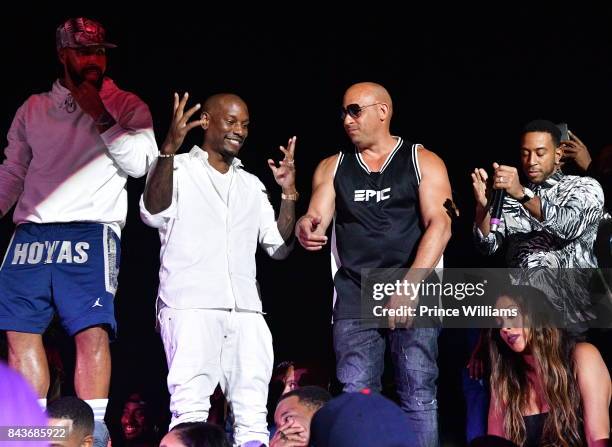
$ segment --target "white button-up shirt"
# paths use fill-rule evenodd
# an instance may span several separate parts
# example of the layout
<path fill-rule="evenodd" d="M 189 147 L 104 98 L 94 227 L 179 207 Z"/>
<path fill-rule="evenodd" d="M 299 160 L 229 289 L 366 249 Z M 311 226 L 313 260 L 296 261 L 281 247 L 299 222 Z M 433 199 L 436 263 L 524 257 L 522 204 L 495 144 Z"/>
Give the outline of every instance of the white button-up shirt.
<path fill-rule="evenodd" d="M 226 203 L 213 183 L 212 167 L 208 162 L 208 153 L 195 145 L 191 151 L 174 157 L 173 196 L 171 206 L 159 213 L 152 216 L 144 207 L 144 195 L 140 201 L 141 217 L 147 225 L 158 228 L 161 241 L 159 298 L 169 307 L 180 309 L 201 308 L 239 309 L 261 312 L 262 308 L 257 286 L 255 255 L 258 243 L 275 259 L 285 258 L 290 250 L 285 244 L 276 224 L 274 210 L 269 201 L 265 186 L 257 177 L 243 170 L 240 160 L 235 158 L 229 168 L 233 170 L 229 192 L 229 199 Z"/>

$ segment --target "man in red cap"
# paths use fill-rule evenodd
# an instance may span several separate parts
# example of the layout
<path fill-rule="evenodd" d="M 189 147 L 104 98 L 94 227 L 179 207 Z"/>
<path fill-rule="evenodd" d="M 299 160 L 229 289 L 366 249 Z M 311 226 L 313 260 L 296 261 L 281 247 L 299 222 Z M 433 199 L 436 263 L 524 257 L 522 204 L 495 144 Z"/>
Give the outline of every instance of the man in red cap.
<path fill-rule="evenodd" d="M 63 73 L 49 92 L 31 95 L 17 111 L 7 137 L 6 158 L 0 168 L 0 216 L 7 214 L 16 202 L 13 219 L 17 227 L 0 269 L 0 330 L 7 330 L 10 366 L 21 372 L 33 386 L 44 408 L 49 385 L 49 372 L 41 337 L 56 311 L 67 333 L 76 340 L 75 388 L 77 395 L 92 407 L 96 421 L 96 441 L 105 446 L 108 433 L 103 423 L 108 397 L 111 367 L 109 337 L 114 337 L 116 326 L 113 303 L 120 261 L 120 232 L 125 223 L 127 208 L 126 180 L 128 176 L 139 177 L 145 175 L 158 154 L 149 108 L 134 94 L 121 90 L 105 75 L 107 60 L 106 50 L 116 46 L 106 41 L 103 25 L 86 18 L 72 18 L 58 27 L 56 33 L 56 46 Z"/>

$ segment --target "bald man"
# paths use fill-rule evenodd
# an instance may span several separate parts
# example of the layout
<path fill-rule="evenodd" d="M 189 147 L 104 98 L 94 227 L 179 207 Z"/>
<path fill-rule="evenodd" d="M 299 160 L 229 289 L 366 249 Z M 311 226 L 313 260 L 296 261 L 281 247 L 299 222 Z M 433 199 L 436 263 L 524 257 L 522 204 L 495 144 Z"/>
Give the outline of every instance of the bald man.
<path fill-rule="evenodd" d="M 296 224 L 296 235 L 304 248 L 311 251 L 321 250 L 327 242 L 326 232 L 333 219 L 332 254 L 332 270 L 335 291 L 333 335 L 337 362 L 337 375 L 345 392 L 359 391 L 365 387 L 380 392 L 386 339 L 390 342 L 396 374 L 396 383 L 402 406 L 421 446 L 438 446 L 436 384 L 437 374 L 437 327 L 409 328 L 406 316 L 386 315 L 383 321 L 366 322 L 361 317 L 361 272 L 363 268 L 415 268 L 409 274 L 421 275 L 424 271 L 441 265 L 442 255 L 451 233 L 451 223 L 444 204 L 451 203 L 451 189 L 444 163 L 440 158 L 419 144 L 414 144 L 390 133 L 393 105 L 389 93 L 381 85 L 369 82 L 352 85 L 344 95 L 342 113 L 344 128 L 355 147 L 324 159 L 314 173 L 312 196 L 307 213 Z M 394 295 L 386 306 L 396 308 L 402 299 Z M 420 278 L 411 277 L 414 283 Z"/>
<path fill-rule="evenodd" d="M 281 259 L 287 256 L 295 222 L 294 206 L 298 196 L 295 186 L 294 150 L 296 137 L 289 138 L 287 148 L 280 146 L 285 158 L 278 165 L 272 160 L 267 160 L 276 182 L 283 189 L 280 213 L 277 221 L 264 184 L 255 176 L 246 172 L 237 156 L 248 134 L 249 116 L 247 106 L 241 98 L 232 94 L 216 94 L 206 101 L 198 119 L 191 119 L 201 108 L 199 103 L 185 111 L 188 95 L 181 98 L 175 93 L 172 123 L 156 163 L 149 176 L 141 204 L 141 215 L 145 223 L 158 229 L 161 241 L 160 282 L 157 303 L 157 317 L 169 368 L 168 383 L 172 416 L 170 428 L 185 422 L 207 421 L 211 397 L 218 383 L 232 406 L 235 418 L 234 435 L 236 445 L 267 445 L 266 403 L 273 362 L 272 338 L 263 317 L 256 279 L 255 254 L 258 242 L 272 258 Z M 187 133 L 197 127 L 205 130 L 202 147 L 194 146 L 187 154 L 176 155 Z"/>

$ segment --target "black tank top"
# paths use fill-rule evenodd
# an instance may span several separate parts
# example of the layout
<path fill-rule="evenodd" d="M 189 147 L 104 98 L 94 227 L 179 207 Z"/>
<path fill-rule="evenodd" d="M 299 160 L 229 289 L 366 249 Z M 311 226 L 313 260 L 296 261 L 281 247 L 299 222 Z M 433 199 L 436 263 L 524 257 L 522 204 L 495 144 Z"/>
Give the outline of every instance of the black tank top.
<path fill-rule="evenodd" d="M 528 416 L 523 416 L 524 421 L 526 430 L 526 440 L 523 446 L 526 447 L 537 447 L 541 445 L 543 432 L 544 424 L 549 413 L 541 413 L 537 414 Z"/>
<path fill-rule="evenodd" d="M 420 174 L 417 155 L 417 145 L 398 138 L 397 144 L 379 171 L 371 173 L 356 149 L 340 153 L 334 180 L 336 198 L 332 242 L 332 266 L 335 291 L 334 319 L 360 318 L 360 300 L 361 268 L 408 268 L 414 260 L 419 242 L 423 232 L 419 211 L 419 193 Z"/>

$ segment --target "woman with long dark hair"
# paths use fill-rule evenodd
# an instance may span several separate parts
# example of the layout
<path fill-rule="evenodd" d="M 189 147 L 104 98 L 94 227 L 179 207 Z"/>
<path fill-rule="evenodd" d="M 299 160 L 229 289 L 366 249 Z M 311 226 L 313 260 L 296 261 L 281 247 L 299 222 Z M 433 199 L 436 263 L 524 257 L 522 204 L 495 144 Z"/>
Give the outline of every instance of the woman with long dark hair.
<path fill-rule="evenodd" d="M 516 286 L 509 289 L 497 299 L 496 308 L 514 310 L 517 316 L 501 319 L 500 329 L 491 329 L 489 344 L 491 364 L 491 401 L 488 420 L 488 433 L 504 437 L 522 446 L 607 446 L 610 438 L 610 411 L 611 385 L 609 372 L 598 350 L 590 343 L 579 343 L 564 330 L 552 326 L 546 319 L 546 313 L 536 312 L 537 305 L 546 302 L 546 296 L 532 287 Z"/>

